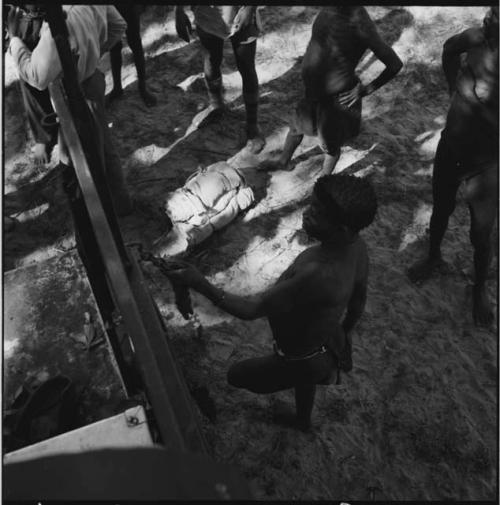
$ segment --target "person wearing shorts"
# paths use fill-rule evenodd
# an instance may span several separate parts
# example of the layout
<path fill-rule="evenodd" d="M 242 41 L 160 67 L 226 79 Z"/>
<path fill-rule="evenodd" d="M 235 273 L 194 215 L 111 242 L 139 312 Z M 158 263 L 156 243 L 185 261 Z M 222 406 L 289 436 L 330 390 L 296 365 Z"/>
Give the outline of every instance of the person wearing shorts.
<path fill-rule="evenodd" d="M 317 239 L 319 243 L 303 251 L 268 290 L 253 296 L 240 296 L 229 293 L 213 285 L 193 266 L 186 262 L 178 261 L 172 262 L 167 273 L 171 280 L 199 292 L 227 313 L 247 321 L 263 317 L 268 319 L 274 341 L 273 352 L 265 356 L 246 359 L 231 365 L 226 376 L 230 385 L 259 394 L 267 394 L 294 388 L 296 412 L 279 412 L 275 419 L 305 431 L 311 429 L 311 417 L 317 384 L 324 385 L 337 382 L 340 369 L 346 372 L 352 369 L 351 348 L 351 332 L 364 310 L 366 300 L 368 276 L 368 255 L 366 245 L 358 232 L 373 223 L 377 208 L 377 200 L 372 186 L 367 180 L 353 176 L 329 174 L 319 178 L 315 184 L 311 202 L 303 216 L 303 229 L 311 237 Z"/>
<path fill-rule="evenodd" d="M 323 173 L 333 173 L 340 156 L 340 149 L 345 142 L 359 134 L 361 118 L 362 98 L 372 93 L 395 77 L 402 67 L 402 62 L 392 48 L 383 41 L 364 6 L 330 6 L 321 10 L 313 23 L 311 36 L 302 64 L 302 77 L 306 95 L 300 102 L 297 107 L 279 159 L 267 160 L 260 165 L 259 170 L 291 170 L 290 162 L 295 151 L 300 144 L 304 135 L 318 136 L 320 146 L 324 154 Z M 375 56 L 386 66 L 380 75 L 367 85 L 362 84 L 355 72 L 357 66 L 367 49 L 372 50 Z"/>

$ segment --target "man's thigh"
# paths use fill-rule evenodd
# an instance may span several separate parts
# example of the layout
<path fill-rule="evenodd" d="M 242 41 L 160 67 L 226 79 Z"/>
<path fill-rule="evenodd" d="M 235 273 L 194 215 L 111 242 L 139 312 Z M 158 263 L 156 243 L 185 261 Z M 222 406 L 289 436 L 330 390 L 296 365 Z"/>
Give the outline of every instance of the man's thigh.
<path fill-rule="evenodd" d="M 317 135 L 316 107 L 315 103 L 305 98 L 304 98 L 297 103 L 290 125 L 290 132 L 294 135 L 304 135 L 313 136 Z"/>
<path fill-rule="evenodd" d="M 361 114 L 362 105 L 360 100 L 352 106 L 348 108 L 344 108 L 339 105 L 336 97 L 331 96 L 317 104 L 317 121 L 318 137 L 322 150 L 331 154 L 336 154 L 346 141 L 358 135 L 360 130 Z"/>
<path fill-rule="evenodd" d="M 469 207 L 471 214 L 471 237 L 474 243 L 483 243 L 489 240 L 493 226 L 498 214 L 498 161 L 493 161 L 482 172 L 466 180 L 464 195 Z"/>
<path fill-rule="evenodd" d="M 454 205 L 456 194 L 460 185 L 460 180 L 458 176 L 459 164 L 454 155 L 452 150 L 443 136 L 442 136 L 438 144 L 434 160 L 432 182 L 432 186 L 434 206 L 438 205 Z"/>
<path fill-rule="evenodd" d="M 199 25 L 196 29 L 200 42 L 203 48 L 211 55 L 218 57 L 222 57 L 224 44 L 224 40 L 203 30 Z"/>
<path fill-rule="evenodd" d="M 256 393 L 271 393 L 291 388 L 294 386 L 293 368 L 282 358 L 274 354 L 263 357 L 247 359 L 234 364 L 228 371 L 228 382 L 233 386 L 246 389 Z"/>
<path fill-rule="evenodd" d="M 312 358 L 301 360 L 287 360 L 274 354 L 259 358 L 254 358 L 242 361 L 232 366 L 228 373 L 228 382 L 234 386 L 247 389 L 256 393 L 271 393 L 288 389 L 305 384 L 318 384 L 330 377 L 334 367 L 330 353 L 324 353 Z"/>
<path fill-rule="evenodd" d="M 476 201 L 493 202 L 497 207 L 498 203 L 498 160 L 493 160 L 489 163 L 485 163 L 482 167 L 481 172 L 465 180 L 465 190 L 464 195 L 468 203 Z"/>

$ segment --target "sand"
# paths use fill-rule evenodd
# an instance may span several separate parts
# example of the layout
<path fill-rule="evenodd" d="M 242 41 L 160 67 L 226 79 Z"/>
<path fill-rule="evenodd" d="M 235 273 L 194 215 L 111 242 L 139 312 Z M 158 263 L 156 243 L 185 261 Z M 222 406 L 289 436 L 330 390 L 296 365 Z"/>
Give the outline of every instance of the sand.
<path fill-rule="evenodd" d="M 433 157 L 449 101 L 440 62 L 442 44 L 448 37 L 481 21 L 486 8 L 414 7 L 368 7 L 383 37 L 391 43 L 406 65 L 396 79 L 364 101 L 362 133 L 344 148 L 339 165 L 345 172 L 371 178 L 380 201 L 377 220 L 362 234 L 370 250 L 371 268 L 366 311 L 353 335 L 353 372 L 344 376 L 341 386 L 318 387 L 313 433 L 306 434 L 272 424 L 272 407 L 276 403 L 294 404 L 291 391 L 262 397 L 228 386 L 225 375 L 230 363 L 271 351 L 271 332 L 265 320 L 245 322 L 229 316 L 195 293 L 192 302 L 204 328 L 201 340 L 177 313 L 169 283 L 152 266 L 145 269 L 150 288 L 167 322 L 176 351 L 190 386 L 206 385 L 218 411 L 214 424 L 199 413 L 215 458 L 240 468 L 259 499 L 493 500 L 497 492 L 498 328 L 478 329 L 473 325 L 471 312 L 472 250 L 468 236 L 470 218 L 461 194 L 442 247 L 451 271 L 416 287 L 407 279 L 406 268 L 426 252 L 428 223 L 431 210 L 431 173 Z M 140 100 L 130 50 L 124 49 L 124 98 L 109 108 L 109 118 L 131 190 L 142 210 L 122 222 L 125 242 L 142 241 L 147 248 L 168 228 L 161 210 L 166 193 L 180 186 L 197 167 L 228 159 L 242 170 L 255 191 L 257 205 L 187 255 L 209 279 L 234 294 L 249 295 L 267 288 L 308 244 L 300 230 L 301 216 L 322 161 L 314 139 L 306 139 L 298 150 L 293 172 L 257 173 L 255 166 L 278 150 L 285 137 L 293 103 L 301 96 L 300 64 L 317 7 L 266 7 L 262 11 L 265 33 L 258 42 L 257 69 L 261 85 L 260 123 L 268 145 L 258 157 L 242 155 L 244 116 L 240 81 L 228 43 L 223 68 L 226 96 L 233 113 L 224 123 L 216 123 L 183 137 L 194 114 L 206 104 L 199 42 L 185 43 L 176 38 L 172 16 L 167 7 L 150 7 L 141 20 L 150 84 L 160 103 L 150 110 Z M 4 270 L 36 262 L 74 246 L 70 221 L 54 162 L 42 169 L 33 167 L 28 154 L 33 143 L 27 132 L 12 66 L 7 57 L 5 104 L 5 203 L 8 213 L 17 214 L 22 222 L 4 241 Z M 368 54 L 359 67 L 364 82 L 380 71 L 381 65 Z M 498 254 L 496 250 L 488 289 L 497 309 Z"/>

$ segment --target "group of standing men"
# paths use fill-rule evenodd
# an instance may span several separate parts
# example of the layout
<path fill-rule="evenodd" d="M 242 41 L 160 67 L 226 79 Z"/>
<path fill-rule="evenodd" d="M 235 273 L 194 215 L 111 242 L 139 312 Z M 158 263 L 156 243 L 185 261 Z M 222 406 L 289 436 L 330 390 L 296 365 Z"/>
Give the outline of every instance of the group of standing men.
<path fill-rule="evenodd" d="M 293 388 L 296 395 L 296 414 L 290 421 L 303 430 L 310 427 L 316 384 L 327 384 L 338 379 L 340 370 L 348 371 L 352 368 L 351 351 L 351 331 L 364 310 L 368 273 L 368 257 L 365 245 L 358 232 L 370 224 L 375 217 L 377 202 L 373 186 L 361 178 L 335 174 L 335 167 L 345 142 L 359 133 L 363 98 L 384 85 L 399 72 L 403 64 L 392 48 L 383 41 L 364 7 L 347 6 L 324 7 L 315 19 L 302 66 L 305 95 L 297 106 L 280 158 L 262 163 L 259 170 L 290 170 L 289 163 L 304 135 L 316 135 L 324 153 L 323 176 L 315 183 L 311 203 L 304 214 L 303 227 L 307 234 L 321 243 L 302 252 L 270 289 L 255 297 L 240 297 L 215 287 L 193 265 L 175 263 L 170 274 L 172 279 L 200 292 L 225 311 L 243 319 L 268 317 L 274 338 L 274 352 L 268 356 L 246 360 L 231 366 L 227 379 L 232 385 L 259 393 L 267 393 Z M 491 234 L 498 206 L 498 7 L 492 7 L 485 18 L 483 27 L 469 29 L 445 42 L 443 54 L 443 67 L 450 91 L 451 105 L 435 158 L 433 178 L 433 212 L 431 220 L 429 258 L 411 267 L 409 274 L 413 281 L 423 280 L 442 265 L 440 245 L 454 206 L 457 189 L 463 181 L 471 216 L 471 229 L 476 277 L 474 289 L 473 316 L 477 324 L 491 324 L 493 316 L 485 285 L 491 253 Z M 204 74 L 209 97 L 207 116 L 223 116 L 224 107 L 221 67 L 224 41 L 230 39 L 242 80 L 246 119 L 247 148 L 258 154 L 266 144 L 258 128 L 258 81 L 255 65 L 256 41 L 261 30 L 258 8 L 251 6 L 196 6 L 192 9 L 198 36 L 204 52 Z M 65 6 L 71 45 L 78 56 L 78 77 L 102 139 L 107 178 L 118 214 L 125 215 L 133 210 L 118 158 L 108 133 L 104 110 L 104 77 L 96 67 L 104 51 L 121 51 L 121 39 L 127 25 L 113 6 Z M 46 24 L 40 24 L 38 41 L 27 42 L 18 37 L 19 13 L 9 14 L 10 51 L 19 70 L 21 80 L 38 90 L 43 90 L 62 73 L 56 47 Z M 132 27 L 128 18 L 128 41 L 134 53 L 141 95 L 149 106 L 157 100 L 146 88 L 142 45 L 137 40 L 139 22 Z M 386 66 L 372 82 L 364 85 L 356 75 L 356 67 L 368 49 Z M 182 6 L 175 10 L 176 29 L 180 37 L 189 42 L 193 27 Z M 117 62 L 114 67 L 115 86 L 110 99 L 122 94 Z"/>

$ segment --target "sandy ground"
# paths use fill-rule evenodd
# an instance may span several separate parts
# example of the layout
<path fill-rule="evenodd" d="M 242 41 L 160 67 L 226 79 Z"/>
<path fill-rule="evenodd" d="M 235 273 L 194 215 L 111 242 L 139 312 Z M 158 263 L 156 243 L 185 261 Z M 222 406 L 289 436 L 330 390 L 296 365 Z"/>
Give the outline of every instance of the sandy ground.
<path fill-rule="evenodd" d="M 405 269 L 425 252 L 431 205 L 431 163 L 447 110 L 448 98 L 440 62 L 442 44 L 448 37 L 481 21 L 486 8 L 404 7 L 368 7 L 384 38 L 389 41 L 406 65 L 396 79 L 364 101 L 362 133 L 345 147 L 339 164 L 346 172 L 371 178 L 379 198 L 378 218 L 363 234 L 372 257 L 367 309 L 354 334 L 354 369 L 339 386 L 319 387 L 314 415 L 315 432 L 305 435 L 271 423 L 272 406 L 277 402 L 294 403 L 291 392 L 261 397 L 227 386 L 225 375 L 230 363 L 271 351 L 270 329 L 265 321 L 243 322 L 224 314 L 198 295 L 193 295 L 194 307 L 204 326 L 201 340 L 177 314 L 169 284 L 152 266 L 145 269 L 148 282 L 167 324 L 189 384 L 206 384 L 217 408 L 216 422 L 202 421 L 216 459 L 236 465 L 248 479 L 257 498 L 300 499 L 494 500 L 497 490 L 497 329 L 476 329 L 471 318 L 472 249 L 468 239 L 469 216 L 461 195 L 442 248 L 451 270 L 417 288 L 406 278 Z M 266 7 L 262 10 L 265 32 L 257 44 L 257 69 L 261 85 L 260 123 L 268 145 L 257 158 L 241 155 L 244 115 L 240 81 L 228 43 L 225 50 L 224 81 L 233 114 L 226 122 L 212 125 L 181 139 L 195 113 L 207 102 L 201 79 L 194 79 L 186 92 L 175 86 L 202 72 L 199 41 L 186 44 L 176 37 L 171 14 L 166 7 L 150 7 L 142 19 L 149 81 L 159 99 L 158 107 L 147 109 L 138 95 L 135 70 L 128 47 L 124 52 L 124 97 L 108 111 L 131 191 L 143 210 L 122 222 L 125 241 L 142 241 L 147 247 L 166 230 L 161 210 L 167 192 L 181 186 L 197 166 L 228 159 L 242 170 L 256 193 L 256 206 L 188 254 L 209 279 L 231 292 L 246 295 L 266 289 L 307 244 L 300 230 L 301 216 L 322 161 L 314 139 L 306 139 L 297 153 L 294 172 L 257 173 L 254 166 L 282 145 L 293 104 L 301 95 L 300 65 L 317 7 Z M 54 163 L 36 170 L 28 159 L 32 141 L 28 136 L 11 62 L 7 58 L 5 102 L 5 210 L 22 221 L 4 242 L 4 269 L 30 264 L 73 247 L 71 224 Z M 380 71 L 381 65 L 369 53 L 358 67 L 364 82 Z M 495 252 L 489 294 L 496 300 L 499 256 Z"/>

